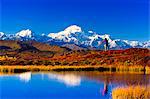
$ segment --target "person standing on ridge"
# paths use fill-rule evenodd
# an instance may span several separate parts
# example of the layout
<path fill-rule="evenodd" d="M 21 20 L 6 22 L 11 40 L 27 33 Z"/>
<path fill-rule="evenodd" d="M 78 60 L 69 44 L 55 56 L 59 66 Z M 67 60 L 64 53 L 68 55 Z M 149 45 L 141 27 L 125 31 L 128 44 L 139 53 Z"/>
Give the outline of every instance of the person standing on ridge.
<path fill-rule="evenodd" d="M 105 43 L 104 48 L 106 52 L 109 48 L 108 45 L 108 41 L 106 37 L 104 40 Z"/>

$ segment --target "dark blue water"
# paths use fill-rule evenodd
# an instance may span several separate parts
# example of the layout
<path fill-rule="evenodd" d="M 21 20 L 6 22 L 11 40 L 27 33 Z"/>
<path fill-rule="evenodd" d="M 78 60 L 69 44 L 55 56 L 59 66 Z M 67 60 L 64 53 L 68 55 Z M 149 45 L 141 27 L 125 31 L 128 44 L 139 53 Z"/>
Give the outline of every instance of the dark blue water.
<path fill-rule="evenodd" d="M 12 75 L 6 75 L 0 76 L 0 99 L 111 99 L 111 92 L 114 88 L 127 85 L 128 84 L 142 84 L 146 85 L 150 83 L 149 78 L 150 80 L 149 75 L 137 75 L 117 74 L 105 74 L 94 72 L 68 72 L 58 73 L 54 72 L 44 73 L 36 73 L 26 72 L 28 73 L 24 73 Z"/>

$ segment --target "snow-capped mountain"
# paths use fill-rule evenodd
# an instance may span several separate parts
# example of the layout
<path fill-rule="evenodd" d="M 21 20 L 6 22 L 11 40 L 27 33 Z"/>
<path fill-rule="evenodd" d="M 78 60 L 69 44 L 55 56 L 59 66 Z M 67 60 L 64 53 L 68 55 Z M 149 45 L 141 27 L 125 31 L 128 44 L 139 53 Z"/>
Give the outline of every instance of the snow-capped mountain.
<path fill-rule="evenodd" d="M 150 48 L 150 40 L 148 41 L 143 43 L 143 48 Z"/>
<path fill-rule="evenodd" d="M 31 30 L 27 29 L 28 30 L 23 30 L 17 33 L 16 32 L 16 37 L 21 38 L 21 37 L 24 38 L 32 38 L 32 36 L 33 34 Z"/>
<path fill-rule="evenodd" d="M 5 33 L 1 32 L 0 35 L 0 40 L 30 40 L 34 39 L 34 36 L 31 30 L 27 29 L 28 30 L 23 30 L 15 34 L 8 34 L 6 35 Z"/>
<path fill-rule="evenodd" d="M 19 32 L 14 35 L 14 39 L 23 40 L 34 40 L 35 39 L 34 34 L 31 30 L 27 29 L 28 30 L 23 30 Z"/>
<path fill-rule="evenodd" d="M 64 42 L 71 42 L 78 43 L 79 40 L 75 37 L 77 33 L 82 33 L 82 32 L 81 28 L 75 25 L 73 25 L 67 28 L 63 31 L 56 33 L 52 33 L 48 34 L 48 37 L 51 37 L 53 39 L 60 40 Z"/>
<path fill-rule="evenodd" d="M 0 33 L 0 39 L 2 39 L 2 40 L 6 38 L 6 37 L 5 33 L 1 32 Z"/>
<path fill-rule="evenodd" d="M 143 46 L 142 43 L 141 43 L 137 41 L 134 41 L 122 40 L 132 47 L 137 48 L 135 47 L 141 48 Z"/>
<path fill-rule="evenodd" d="M 50 37 L 54 39 L 54 43 L 57 39 L 57 43 L 59 40 L 59 43 L 62 42 L 74 44 L 79 45 L 85 47 L 90 47 L 98 49 L 102 49 L 104 48 L 104 44 L 103 41 L 106 37 L 108 40 L 109 44 L 109 48 L 112 49 L 122 49 L 129 48 L 133 47 L 125 42 L 126 41 L 120 40 L 116 40 L 112 39 L 110 35 L 106 34 L 105 35 L 101 35 L 97 33 L 92 31 L 88 31 L 86 32 L 81 29 L 82 28 L 76 25 L 72 25 L 74 26 L 71 26 L 67 28 L 63 31 L 56 33 L 52 33 L 48 34 L 48 37 Z"/>
<path fill-rule="evenodd" d="M 0 32 L 0 38 L 2 38 L 5 34 L 2 32 Z"/>
<path fill-rule="evenodd" d="M 48 43 L 53 45 L 66 46 L 66 45 L 69 46 L 71 45 L 71 48 L 74 45 L 85 48 L 103 49 L 104 49 L 104 39 L 107 38 L 108 40 L 110 50 L 111 49 L 118 49 L 135 48 L 149 48 L 150 46 L 150 41 L 148 41 L 143 43 L 136 41 L 123 40 L 119 39 L 114 39 L 108 34 L 106 34 L 102 35 L 93 31 L 83 31 L 82 28 L 76 25 L 71 25 L 73 26 L 70 26 L 65 29 L 64 30 L 57 33 L 49 33 L 48 35 L 44 34 L 40 34 L 38 35 L 34 33 L 30 30 L 28 28 L 27 30 L 23 30 L 15 34 L 8 35 L 4 34 L 6 33 L 0 32 L 0 40 L 35 40 L 39 42 L 43 42 Z"/>

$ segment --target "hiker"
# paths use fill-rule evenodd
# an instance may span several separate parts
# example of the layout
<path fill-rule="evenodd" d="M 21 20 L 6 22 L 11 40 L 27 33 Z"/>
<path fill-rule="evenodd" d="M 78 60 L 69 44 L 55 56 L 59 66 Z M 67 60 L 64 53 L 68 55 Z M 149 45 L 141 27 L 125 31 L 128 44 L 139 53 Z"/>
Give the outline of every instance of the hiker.
<path fill-rule="evenodd" d="M 108 41 L 106 37 L 103 41 L 104 42 L 105 42 L 104 48 L 106 52 L 109 48 L 108 47 Z"/>

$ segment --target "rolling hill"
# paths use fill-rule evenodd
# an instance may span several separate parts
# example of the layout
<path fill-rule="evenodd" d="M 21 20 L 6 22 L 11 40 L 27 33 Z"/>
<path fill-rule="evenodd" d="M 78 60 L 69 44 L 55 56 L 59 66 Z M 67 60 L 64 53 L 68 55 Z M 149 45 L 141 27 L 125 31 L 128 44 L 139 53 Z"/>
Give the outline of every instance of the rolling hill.
<path fill-rule="evenodd" d="M 149 49 L 143 48 L 132 48 L 124 50 L 110 50 L 106 51 L 100 50 L 87 50 L 76 48 L 72 48 L 78 50 L 72 50 L 68 48 L 64 47 L 55 46 L 39 42 L 33 41 L 22 41 L 4 40 L 0 40 L 0 64 L 3 65 L 54 65 L 68 65 L 72 66 L 89 65 L 99 65 L 106 66 L 110 65 L 117 66 L 138 66 L 138 65 L 142 66 L 146 66 L 146 65 L 150 66 L 150 54 Z M 3 60 L 1 59 L 2 57 L 3 59 Z"/>

